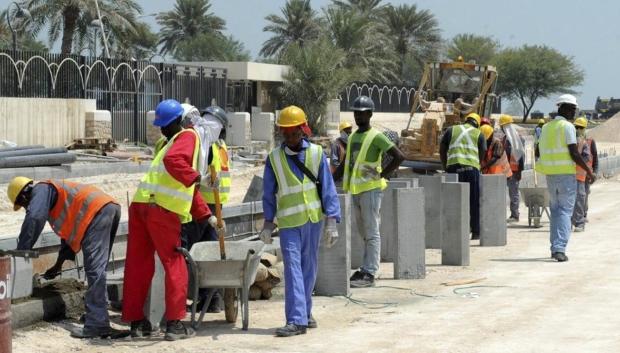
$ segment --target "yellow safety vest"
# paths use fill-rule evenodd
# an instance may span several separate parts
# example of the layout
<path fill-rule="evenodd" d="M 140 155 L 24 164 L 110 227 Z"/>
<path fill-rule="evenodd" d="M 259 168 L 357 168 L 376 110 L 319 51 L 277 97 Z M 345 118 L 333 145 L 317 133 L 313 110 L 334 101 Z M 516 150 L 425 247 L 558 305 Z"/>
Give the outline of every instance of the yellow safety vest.
<path fill-rule="evenodd" d="M 164 157 L 178 136 L 186 131 L 190 131 L 195 135 L 196 139 L 193 157 L 192 168 L 196 170 L 200 146 L 200 139 L 194 129 L 185 129 L 174 135 L 170 141 L 157 153 L 150 166 L 149 170 L 142 179 L 134 196 L 133 202 L 142 203 L 149 203 L 153 202 L 161 207 L 178 214 L 182 223 L 190 222 L 192 218 L 190 212 L 195 186 L 186 187 L 170 175 L 167 171 L 163 162 Z"/>
<path fill-rule="evenodd" d="M 277 208 L 276 215 L 278 226 L 283 229 L 297 227 L 304 225 L 309 221 L 313 223 L 319 222 L 322 214 L 321 200 L 320 200 L 316 186 L 305 174 L 301 182 L 290 168 L 284 149 L 279 147 L 271 151 L 269 155 L 270 163 L 276 177 L 278 185 L 278 190 L 276 195 L 277 203 Z M 322 153 L 322 147 L 311 143 L 309 147 L 305 149 L 305 159 L 304 164 L 317 178 L 318 176 Z"/>
<path fill-rule="evenodd" d="M 576 165 L 570 155 L 566 142 L 566 125 L 570 123 L 562 119 L 554 120 L 544 125 L 542 131 L 538 144 L 540 157 L 536 164 L 536 171 L 547 175 L 576 174 Z"/>
<path fill-rule="evenodd" d="M 212 144 L 213 157 L 210 165 L 214 167 L 215 171 L 219 176 L 219 188 L 218 186 L 220 201 L 223 205 L 229 200 L 229 196 L 231 184 L 231 180 L 227 150 L 227 146 L 223 140 L 220 140 Z M 201 193 L 205 201 L 210 204 L 215 204 L 215 197 L 212 189 L 206 185 L 201 185 Z"/>
<path fill-rule="evenodd" d="M 167 143 L 168 142 L 165 136 L 161 136 L 156 142 L 154 149 L 154 155 L 157 155 L 163 148 Z"/>
<path fill-rule="evenodd" d="M 380 154 L 376 162 L 367 162 L 367 156 L 368 150 L 376 136 L 382 133 L 376 129 L 372 128 L 366 133 L 353 167 L 350 171 L 351 151 L 352 144 L 351 142 L 353 134 L 349 136 L 346 153 L 345 166 L 343 180 L 343 189 L 353 195 L 375 189 L 379 189 L 384 190 L 387 186 L 387 181 L 379 176 L 372 178 L 364 177 L 362 170 L 363 165 L 375 169 L 379 175 L 382 171 L 381 162 L 382 159 Z"/>
<path fill-rule="evenodd" d="M 447 166 L 458 164 L 464 166 L 470 166 L 480 170 L 480 160 L 478 146 L 478 141 L 480 133 L 480 130 L 468 124 L 467 124 L 453 126 L 451 132 L 451 139 L 447 155 Z"/>

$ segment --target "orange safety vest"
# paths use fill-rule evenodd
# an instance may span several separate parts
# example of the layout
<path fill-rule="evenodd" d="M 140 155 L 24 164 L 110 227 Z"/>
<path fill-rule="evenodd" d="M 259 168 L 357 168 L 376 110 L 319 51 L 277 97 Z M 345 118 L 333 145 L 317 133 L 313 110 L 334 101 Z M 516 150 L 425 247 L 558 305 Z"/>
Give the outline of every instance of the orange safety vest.
<path fill-rule="evenodd" d="M 519 172 L 519 161 L 515 159 L 514 154 L 515 153 L 511 153 L 509 160 L 509 162 L 510 168 L 513 173 L 515 173 Z M 503 145 L 505 151 L 506 149 L 507 143 L 508 140 L 506 136 L 504 136 L 503 141 Z M 514 149 L 514 147 L 512 146 L 510 147 Z M 505 154 L 507 153 L 505 152 L 504 152 Z"/>
<path fill-rule="evenodd" d="M 493 140 L 490 146 L 487 150 L 485 156 L 485 168 L 483 171 L 483 174 L 504 174 L 509 179 L 513 174 L 505 151 L 502 151 L 502 155 L 494 164 L 489 166 L 486 163 L 492 159 L 494 147 L 497 144 L 502 143 L 497 139 L 493 139 Z"/>
<path fill-rule="evenodd" d="M 587 162 L 586 163 L 591 169 L 593 165 L 593 157 L 591 148 L 592 144 L 592 139 L 581 139 L 578 144 L 578 150 L 580 154 L 582 153 L 583 149 L 587 142 L 587 144 L 589 148 L 589 157 Z M 576 177 L 577 181 L 581 182 L 585 182 L 586 180 L 587 174 L 586 170 L 585 170 L 578 165 L 576 167 Z"/>
<path fill-rule="evenodd" d="M 58 195 L 57 200 L 54 206 L 49 212 L 48 221 L 52 228 L 71 248 L 76 254 L 81 248 L 81 242 L 89 225 L 97 213 L 105 206 L 110 203 L 117 203 L 113 198 L 97 188 L 93 186 L 67 181 L 48 180 L 43 182 L 54 186 Z"/>

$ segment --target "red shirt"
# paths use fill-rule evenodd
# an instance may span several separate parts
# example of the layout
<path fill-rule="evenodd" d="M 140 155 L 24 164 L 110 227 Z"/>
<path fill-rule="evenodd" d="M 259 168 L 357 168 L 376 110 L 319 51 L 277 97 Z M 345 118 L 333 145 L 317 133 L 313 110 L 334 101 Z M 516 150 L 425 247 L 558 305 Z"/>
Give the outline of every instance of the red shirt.
<path fill-rule="evenodd" d="M 189 132 L 183 132 L 175 139 L 174 143 L 167 152 L 163 160 L 164 165 L 168 173 L 174 178 L 189 188 L 196 180 L 200 174 L 192 167 L 193 157 L 196 140 L 196 134 Z M 194 220 L 201 221 L 209 217 L 212 213 L 202 197 L 197 187 L 194 192 L 193 200 L 190 212 Z"/>

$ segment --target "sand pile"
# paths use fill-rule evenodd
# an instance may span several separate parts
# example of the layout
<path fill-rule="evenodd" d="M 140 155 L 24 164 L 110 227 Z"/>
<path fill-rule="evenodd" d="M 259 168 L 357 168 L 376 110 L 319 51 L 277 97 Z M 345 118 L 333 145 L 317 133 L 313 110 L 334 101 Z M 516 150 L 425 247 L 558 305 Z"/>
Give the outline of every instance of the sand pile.
<path fill-rule="evenodd" d="M 618 113 L 609 119 L 604 123 L 600 125 L 595 128 L 588 130 L 587 134 L 598 142 L 620 142 L 620 113 Z"/>

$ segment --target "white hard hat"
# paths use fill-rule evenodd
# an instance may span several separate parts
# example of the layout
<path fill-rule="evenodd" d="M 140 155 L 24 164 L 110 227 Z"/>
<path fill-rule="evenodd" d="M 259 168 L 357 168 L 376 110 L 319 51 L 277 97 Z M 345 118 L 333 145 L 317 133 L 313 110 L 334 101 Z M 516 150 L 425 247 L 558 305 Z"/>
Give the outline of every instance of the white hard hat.
<path fill-rule="evenodd" d="M 181 105 L 183 109 L 183 111 L 182 118 L 184 119 L 189 115 L 187 114 L 193 113 L 197 114 L 199 116 L 200 114 L 198 109 L 194 106 L 186 103 L 182 103 Z"/>
<path fill-rule="evenodd" d="M 570 104 L 576 106 L 574 107 L 578 107 L 577 101 L 576 97 L 570 94 L 564 94 L 560 96 L 559 95 L 556 105 L 559 106 L 563 104 Z"/>

